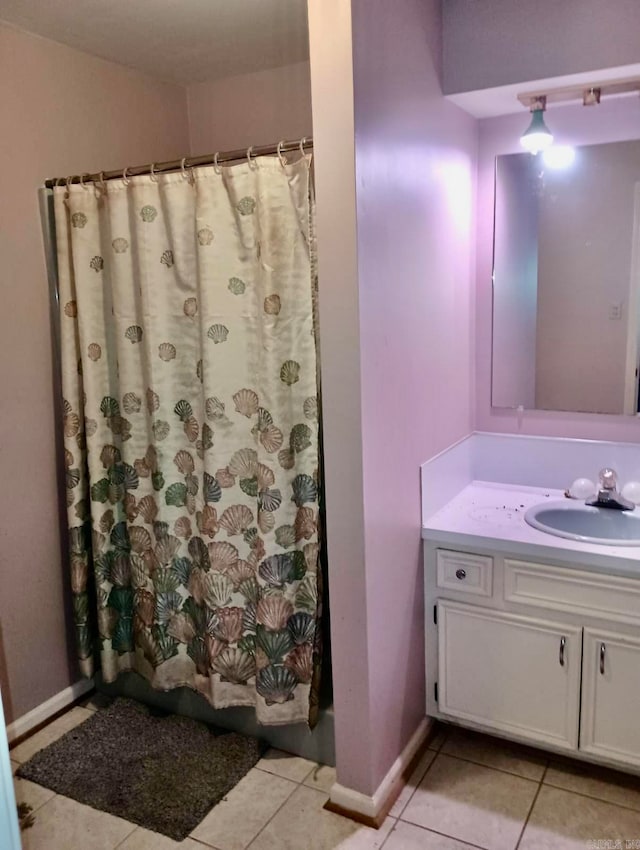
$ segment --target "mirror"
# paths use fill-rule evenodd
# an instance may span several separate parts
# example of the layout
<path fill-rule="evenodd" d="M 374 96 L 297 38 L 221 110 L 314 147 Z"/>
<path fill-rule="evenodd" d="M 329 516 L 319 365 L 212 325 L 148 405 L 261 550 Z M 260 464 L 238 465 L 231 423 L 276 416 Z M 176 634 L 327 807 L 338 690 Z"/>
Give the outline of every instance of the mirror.
<path fill-rule="evenodd" d="M 554 147 L 535 156 L 525 152 L 496 157 L 493 286 L 492 406 L 497 407 L 638 415 L 638 361 L 640 320 L 640 140 L 568 148 Z"/>

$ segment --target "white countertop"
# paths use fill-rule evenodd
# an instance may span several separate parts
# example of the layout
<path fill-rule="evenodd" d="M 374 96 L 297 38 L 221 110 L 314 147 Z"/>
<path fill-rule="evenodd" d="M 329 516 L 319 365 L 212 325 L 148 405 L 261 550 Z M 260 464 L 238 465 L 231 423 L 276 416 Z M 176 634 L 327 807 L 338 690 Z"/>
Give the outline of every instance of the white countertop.
<path fill-rule="evenodd" d="M 600 572 L 640 577 L 640 546 L 611 546 L 580 542 L 553 536 L 533 528 L 525 522 L 524 515 L 527 509 L 543 501 L 564 499 L 564 493 L 559 490 L 473 481 L 423 523 L 422 538 L 436 543 L 504 552 L 523 557 L 565 562 L 569 566 L 577 567 L 582 566 Z"/>

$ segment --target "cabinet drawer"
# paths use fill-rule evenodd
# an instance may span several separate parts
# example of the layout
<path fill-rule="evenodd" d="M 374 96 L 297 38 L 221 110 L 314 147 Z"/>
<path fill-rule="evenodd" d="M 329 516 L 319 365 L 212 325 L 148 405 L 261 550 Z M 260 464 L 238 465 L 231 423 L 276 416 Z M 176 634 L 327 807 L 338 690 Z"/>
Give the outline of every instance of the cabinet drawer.
<path fill-rule="evenodd" d="M 492 583 L 493 557 L 438 549 L 437 554 L 437 587 L 482 596 L 492 596 Z"/>
<path fill-rule="evenodd" d="M 610 576 L 578 570 L 547 566 L 534 563 L 505 559 L 504 593 L 506 601 L 531 606 L 599 617 L 640 626 L 640 584 L 637 580 L 616 576 Z"/>

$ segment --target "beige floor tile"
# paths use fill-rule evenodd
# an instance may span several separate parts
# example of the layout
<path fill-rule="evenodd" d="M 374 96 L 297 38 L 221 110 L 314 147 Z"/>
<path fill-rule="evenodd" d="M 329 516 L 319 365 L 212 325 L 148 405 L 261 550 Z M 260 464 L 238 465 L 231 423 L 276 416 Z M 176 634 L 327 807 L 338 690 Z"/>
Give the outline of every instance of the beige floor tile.
<path fill-rule="evenodd" d="M 439 754 L 402 814 L 402 819 L 446 835 L 493 850 L 513 850 L 538 788 L 536 782 L 444 755 Z"/>
<path fill-rule="evenodd" d="M 625 846 L 625 841 L 640 841 L 640 813 L 597 800 L 591 799 L 562 790 L 543 785 L 535 804 L 520 845 L 521 850 L 585 850 L 589 842 L 601 841 L 612 847 Z"/>
<path fill-rule="evenodd" d="M 41 807 L 42 805 L 55 796 L 54 792 L 35 783 L 15 777 L 15 772 L 20 765 L 16 762 L 11 762 L 12 772 L 14 775 L 14 786 L 16 801 L 18 805 L 22 803 L 29 805 L 34 811 Z"/>
<path fill-rule="evenodd" d="M 122 844 L 118 845 L 117 850 L 205 850 L 205 846 L 189 838 L 181 842 L 177 842 L 167 837 L 138 826 Z"/>
<path fill-rule="evenodd" d="M 317 765 L 313 762 L 285 752 L 275 749 L 270 749 L 261 760 L 257 763 L 256 767 L 260 769 L 298 783 L 303 781 Z"/>
<path fill-rule="evenodd" d="M 93 712 L 85 708 L 75 707 L 27 739 L 16 747 L 10 750 L 10 758 L 14 761 L 23 763 L 29 760 L 35 753 L 54 742 L 64 734 L 94 715 Z"/>
<path fill-rule="evenodd" d="M 384 850 L 471 850 L 473 846 L 411 824 L 398 821 L 384 846 Z"/>
<path fill-rule="evenodd" d="M 113 850 L 136 828 L 134 824 L 106 813 L 93 809 L 63 796 L 55 796 L 35 813 L 35 825 L 22 832 L 23 850 Z"/>
<path fill-rule="evenodd" d="M 297 786 L 292 781 L 253 768 L 205 818 L 192 833 L 193 838 L 211 845 L 221 850 L 243 850 L 288 798 Z"/>
<path fill-rule="evenodd" d="M 423 754 L 389 813 L 391 817 L 400 817 L 403 811 L 410 799 L 424 777 L 427 770 L 435 758 L 437 753 L 433 750 L 427 749 Z"/>
<path fill-rule="evenodd" d="M 547 761 L 547 757 L 543 754 L 531 749 L 508 741 L 461 729 L 455 729 L 448 736 L 441 750 L 442 753 L 471 761 L 486 766 L 506 771 L 538 782 L 542 778 Z"/>
<path fill-rule="evenodd" d="M 328 796 L 320 791 L 303 786 L 299 786 L 292 796 L 262 831 L 250 846 L 250 850 L 339 850 L 376 850 L 381 847 L 394 823 L 393 819 L 387 818 L 381 829 L 377 830 L 363 826 L 349 819 L 342 817 L 323 808 Z"/>
<path fill-rule="evenodd" d="M 640 778 L 626 775 L 592 765 L 575 762 L 557 763 L 551 762 L 544 779 L 544 783 L 556 787 L 593 797 L 608 802 L 635 809 L 640 811 Z"/>
<path fill-rule="evenodd" d="M 336 781 L 336 768 L 325 765 L 316 765 L 304 781 L 305 785 L 327 793 L 329 793 L 332 786 Z"/>

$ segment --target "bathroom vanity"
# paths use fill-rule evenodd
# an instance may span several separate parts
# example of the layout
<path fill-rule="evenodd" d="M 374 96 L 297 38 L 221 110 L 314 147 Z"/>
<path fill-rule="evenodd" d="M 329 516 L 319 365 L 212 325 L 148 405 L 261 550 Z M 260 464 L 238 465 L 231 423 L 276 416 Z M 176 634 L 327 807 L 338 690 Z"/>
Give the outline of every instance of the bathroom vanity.
<path fill-rule="evenodd" d="M 614 546 L 583 543 L 551 536 L 524 523 L 524 513 L 534 505 L 563 498 L 563 491 L 473 480 L 423 523 L 425 581 L 427 709 L 428 716 L 640 774 L 640 546 Z"/>

